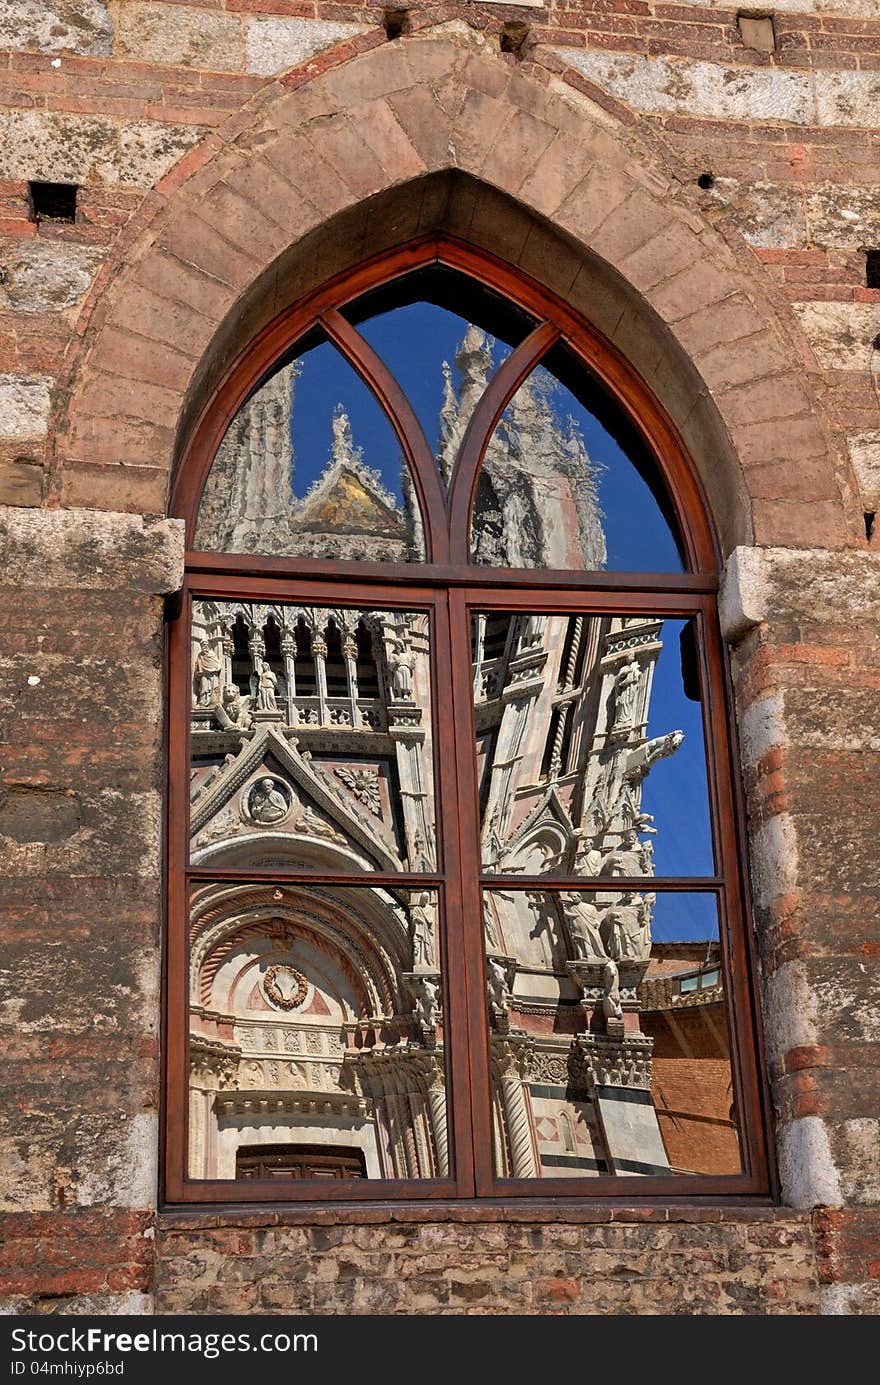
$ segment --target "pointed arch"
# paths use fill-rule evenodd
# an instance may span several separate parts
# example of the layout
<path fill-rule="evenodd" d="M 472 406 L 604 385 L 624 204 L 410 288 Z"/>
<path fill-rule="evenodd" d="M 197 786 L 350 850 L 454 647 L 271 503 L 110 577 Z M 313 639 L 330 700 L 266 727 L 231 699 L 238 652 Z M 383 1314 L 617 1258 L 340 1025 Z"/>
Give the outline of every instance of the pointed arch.
<path fill-rule="evenodd" d="M 709 225 L 658 151 L 556 74 L 549 82 L 550 58 L 517 71 L 463 23 L 342 54 L 333 67 L 282 77 L 169 176 L 102 274 L 100 302 L 92 299 L 59 401 L 52 485 L 64 502 L 174 513 L 169 487 L 174 458 L 195 433 L 205 404 L 228 374 L 243 340 L 254 340 L 274 317 L 337 273 L 431 231 L 452 234 L 531 275 L 603 334 L 642 377 L 693 458 L 716 519 L 724 552 L 741 542 L 790 542 L 795 525 L 798 541 L 837 547 L 860 543 L 860 518 L 848 465 L 832 450 L 814 380 L 821 378 L 792 315 L 777 304 L 771 280 L 747 250 Z M 506 130 L 526 128 L 545 150 L 539 165 L 522 166 L 506 145 Z M 801 473 L 792 489 L 793 462 L 807 464 L 810 494 Z"/>

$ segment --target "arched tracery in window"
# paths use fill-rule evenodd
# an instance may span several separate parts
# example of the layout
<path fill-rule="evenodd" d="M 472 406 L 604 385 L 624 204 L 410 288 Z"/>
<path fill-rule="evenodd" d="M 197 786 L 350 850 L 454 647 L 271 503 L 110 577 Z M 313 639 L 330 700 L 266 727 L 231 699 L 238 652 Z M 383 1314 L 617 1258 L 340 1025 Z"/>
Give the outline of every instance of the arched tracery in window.
<path fill-rule="evenodd" d="M 676 437 L 646 387 L 564 305 L 497 264 L 454 243 L 428 241 L 365 267 L 279 318 L 240 357 L 195 428 L 180 469 L 174 509 L 187 517 L 189 556 L 184 602 L 172 629 L 166 1195 L 170 1202 L 244 1199 L 739 1193 L 767 1188 L 722 661 L 715 608 L 717 557 L 702 498 Z"/>

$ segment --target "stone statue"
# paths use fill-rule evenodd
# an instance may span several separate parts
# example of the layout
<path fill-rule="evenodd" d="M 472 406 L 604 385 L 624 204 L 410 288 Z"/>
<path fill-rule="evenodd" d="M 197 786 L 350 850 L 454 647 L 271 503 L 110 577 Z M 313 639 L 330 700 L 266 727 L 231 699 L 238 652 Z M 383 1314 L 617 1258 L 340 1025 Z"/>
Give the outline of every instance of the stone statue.
<path fill-rule="evenodd" d="M 411 907 L 410 915 L 411 921 L 414 970 L 433 967 L 435 963 L 434 952 L 434 906 L 429 893 L 425 891 L 418 896 L 416 904 Z"/>
<path fill-rule="evenodd" d="M 484 899 L 483 904 L 483 920 L 485 936 L 485 940 L 489 947 L 498 947 L 500 941 L 496 924 L 492 909 L 488 899 Z"/>
<path fill-rule="evenodd" d="M 248 810 L 253 821 L 263 825 L 273 825 L 286 817 L 290 809 L 290 803 L 276 781 L 267 776 L 260 779 L 251 790 L 248 803 Z"/>
<path fill-rule="evenodd" d="M 596 905 L 588 901 L 582 894 L 563 892 L 560 896 L 575 958 L 579 960 L 592 960 L 598 958 L 603 958 L 607 955 L 601 932 L 602 915 Z"/>
<path fill-rule="evenodd" d="M 646 873 L 643 869 L 643 853 L 635 830 L 627 827 L 622 834 L 620 845 L 608 855 L 604 861 L 600 872 L 602 876 L 621 877 L 634 877 Z"/>
<path fill-rule="evenodd" d="M 393 653 L 389 658 L 389 668 L 391 673 L 392 691 L 392 697 L 395 702 L 411 702 L 413 689 L 412 680 L 412 672 L 414 664 L 414 657 L 403 638 L 398 637 L 393 640 Z"/>
<path fill-rule="evenodd" d="M 228 684 L 223 688 L 222 699 L 222 705 L 217 712 L 217 719 L 222 727 L 235 727 L 241 730 L 248 730 L 252 724 L 252 719 L 250 715 L 250 698 L 243 698 L 236 684 Z"/>
<path fill-rule="evenodd" d="M 216 702 L 220 676 L 222 669 L 222 660 L 220 655 L 207 644 L 202 644 L 199 649 L 195 662 L 194 670 L 196 685 L 197 706 L 210 707 Z"/>
<path fill-rule="evenodd" d="M 602 974 L 604 991 L 602 1002 L 602 1008 L 605 1019 L 623 1021 L 623 1015 L 619 985 L 619 973 L 615 962 L 609 959 L 605 964 Z"/>
<path fill-rule="evenodd" d="M 503 1020 L 507 1017 L 508 1003 L 507 967 L 502 961 L 494 957 L 488 957 L 487 962 L 487 985 L 490 1013 L 495 1020 Z"/>
<path fill-rule="evenodd" d="M 614 734 L 633 729 L 635 723 L 636 705 L 642 677 L 642 668 L 634 656 L 617 672 L 614 683 L 614 717 L 610 732 Z"/>
<path fill-rule="evenodd" d="M 263 663 L 258 676 L 257 682 L 256 705 L 258 710 L 269 711 L 273 712 L 278 710 L 276 694 L 277 686 L 277 678 L 269 663 Z"/>
<path fill-rule="evenodd" d="M 644 903 L 634 892 L 626 892 L 620 895 L 619 900 L 606 911 L 603 922 L 603 930 L 606 940 L 608 955 L 614 960 L 647 960 L 650 954 L 650 937 L 645 938 L 644 915 Z"/>
<path fill-rule="evenodd" d="M 424 1031 L 435 1031 L 438 1022 L 440 1010 L 440 985 L 439 980 L 431 976 L 422 976 L 417 979 L 417 987 L 414 1011 L 415 1016 Z"/>

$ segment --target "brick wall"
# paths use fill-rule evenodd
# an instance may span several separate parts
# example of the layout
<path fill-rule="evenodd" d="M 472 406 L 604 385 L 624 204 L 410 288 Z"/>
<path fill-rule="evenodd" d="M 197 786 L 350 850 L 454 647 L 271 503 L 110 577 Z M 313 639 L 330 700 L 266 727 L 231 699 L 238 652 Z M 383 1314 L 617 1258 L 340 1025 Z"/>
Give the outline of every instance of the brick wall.
<path fill-rule="evenodd" d="M 776 0 L 774 52 L 745 47 L 733 7 L 647 0 L 584 0 L 572 5 L 412 5 L 405 36 L 386 42 L 381 7 L 238 0 L 194 6 L 159 0 L 14 0 L 0 12 L 0 493 L 5 627 L 0 656 L 0 916 L 4 945 L 4 1041 L 10 1090 L 3 1131 L 5 1244 L 0 1292 L 12 1309 L 64 1310 L 160 1308 L 345 1311 L 815 1311 L 877 1311 L 880 1241 L 876 847 L 878 539 L 868 543 L 863 515 L 880 509 L 879 290 L 866 287 L 865 249 L 880 246 L 880 14 L 873 0 Z M 439 170 L 446 159 L 565 232 L 551 246 L 490 192 L 450 205 L 457 229 L 529 269 L 589 314 L 651 380 L 693 452 L 716 511 L 726 553 L 741 544 L 727 574 L 727 599 L 747 793 L 767 1035 L 784 1197 L 804 1212 L 707 1211 L 707 1221 L 635 1218 L 561 1226 L 439 1223 L 304 1227 L 272 1220 L 156 1219 L 161 842 L 161 599 L 180 579 L 179 535 L 162 522 L 177 426 L 229 346 L 223 334 L 259 325 L 261 277 L 286 240 L 314 247 L 325 219 L 389 186 Z M 80 184 L 76 224 L 34 223 L 27 194 L 32 178 Z M 312 161 L 306 107 L 335 100 L 346 113 L 347 144 Z M 645 311 L 578 279 L 578 245 L 619 267 Z M 365 215 L 319 254 L 290 261 L 294 286 L 373 234 Z M 264 161 L 250 192 L 242 179 L 285 119 L 300 122 L 288 163 Z M 388 237 L 413 214 L 401 196 L 382 221 Z M 369 124 L 388 92 L 392 124 Z M 238 197 L 241 244 L 228 208 Z"/>

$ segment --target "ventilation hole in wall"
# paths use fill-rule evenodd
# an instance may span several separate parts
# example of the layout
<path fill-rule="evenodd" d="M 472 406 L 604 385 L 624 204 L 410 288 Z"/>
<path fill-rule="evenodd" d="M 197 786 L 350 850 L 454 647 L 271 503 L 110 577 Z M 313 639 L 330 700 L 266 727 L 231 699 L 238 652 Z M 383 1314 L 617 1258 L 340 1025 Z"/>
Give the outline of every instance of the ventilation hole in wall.
<path fill-rule="evenodd" d="M 34 221 L 47 221 L 63 223 L 74 223 L 76 219 L 76 202 L 78 189 L 77 185 L 59 183 L 30 181 L 29 190 Z"/>
<path fill-rule="evenodd" d="M 865 512 L 864 516 L 866 535 L 867 540 L 871 542 L 874 535 L 876 512 Z"/>
<path fill-rule="evenodd" d="M 403 9 L 388 9 L 383 12 L 383 26 L 388 39 L 393 40 L 411 31 L 409 10 Z"/>
<path fill-rule="evenodd" d="M 865 251 L 866 257 L 866 283 L 869 288 L 880 288 L 880 249 L 870 249 Z"/>
<path fill-rule="evenodd" d="M 502 52 L 516 54 L 521 56 L 529 33 L 529 26 L 525 23 L 518 21 L 509 21 L 503 25 L 500 35 L 500 48 Z"/>
<path fill-rule="evenodd" d="M 700 189 L 705 190 L 710 190 L 714 187 L 715 181 L 714 175 L 710 172 L 702 172 L 697 179 L 697 184 Z"/>

